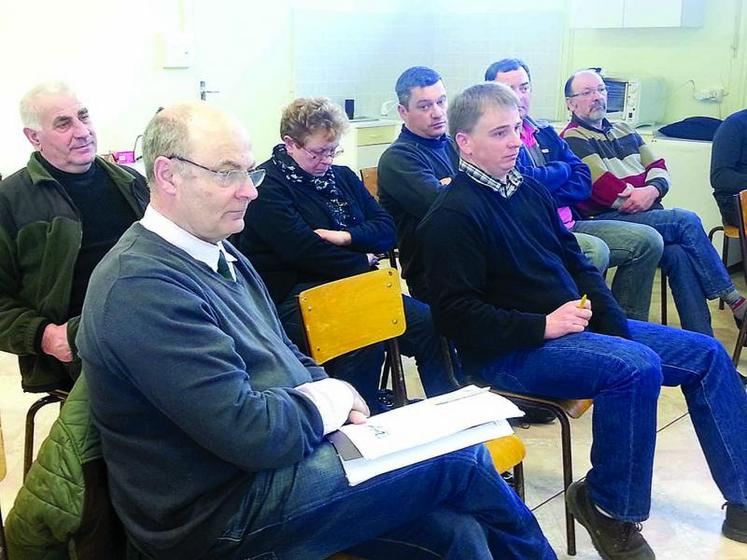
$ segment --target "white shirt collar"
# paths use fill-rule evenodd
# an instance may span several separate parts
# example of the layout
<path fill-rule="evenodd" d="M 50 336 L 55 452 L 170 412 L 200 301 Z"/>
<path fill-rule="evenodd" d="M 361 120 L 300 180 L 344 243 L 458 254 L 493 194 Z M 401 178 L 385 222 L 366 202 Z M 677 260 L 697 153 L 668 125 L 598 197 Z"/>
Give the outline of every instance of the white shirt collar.
<path fill-rule="evenodd" d="M 183 250 L 195 259 L 205 263 L 214 271 L 218 272 L 218 260 L 220 252 L 224 253 L 226 260 L 230 263 L 237 260 L 233 255 L 226 251 L 221 241 L 215 244 L 207 242 L 196 237 L 179 226 L 156 210 L 149 204 L 140 222 L 143 227 L 156 234 L 171 244 Z"/>

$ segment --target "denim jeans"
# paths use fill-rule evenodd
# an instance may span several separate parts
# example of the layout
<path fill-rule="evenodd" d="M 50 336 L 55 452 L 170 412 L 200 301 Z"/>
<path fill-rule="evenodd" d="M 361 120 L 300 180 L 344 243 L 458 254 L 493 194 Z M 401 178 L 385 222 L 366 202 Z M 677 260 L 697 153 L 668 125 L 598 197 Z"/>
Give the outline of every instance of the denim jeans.
<path fill-rule="evenodd" d="M 405 315 L 407 326 L 406 332 L 398 338 L 401 354 L 415 358 L 421 381 L 427 396 L 435 396 L 459 388 L 451 374 L 451 364 L 441 346 L 441 340 L 434 327 L 429 306 L 408 296 L 403 296 Z M 352 384 L 371 407 L 373 412 L 377 405 L 378 384 L 384 359 L 384 343 L 379 343 L 346 354 L 323 364 L 324 369 L 333 377 L 347 381 Z M 312 285 L 303 285 L 296 288 L 293 296 L 288 298 L 278 306 L 278 313 L 288 336 L 304 354 L 308 351 L 296 295 Z"/>
<path fill-rule="evenodd" d="M 332 553 L 343 550 L 368 558 L 415 560 L 552 559 L 556 557 L 531 513 L 495 470 L 484 446 L 475 446 L 381 475 L 352 488 L 348 485 L 335 452 L 330 444 L 324 443 L 298 464 L 275 470 L 259 472 L 239 508 L 208 555 L 210 559 L 275 560 L 306 560 L 325 559 Z"/>
<path fill-rule="evenodd" d="M 593 399 L 593 441 L 591 451 L 592 466 L 587 478 L 593 501 L 616 518 L 629 521 L 641 521 L 648 518 L 656 431 L 657 401 L 661 385 L 681 387 L 700 443 L 715 481 L 728 502 L 747 506 L 747 394 L 730 359 L 719 341 L 701 334 L 630 320 L 631 340 L 586 332 L 568 335 L 546 342 L 539 348 L 520 349 L 491 359 L 473 357 L 461 352 L 464 369 L 468 374 L 480 376 L 494 387 L 520 393 L 571 399 Z"/>
<path fill-rule="evenodd" d="M 572 230 L 575 235 L 582 234 L 593 236 L 602 240 L 609 247 L 609 266 L 617 268 L 610 288 L 628 318 L 643 321 L 648 320 L 653 280 L 662 255 L 664 245 L 661 235 L 649 226 L 612 220 L 577 220 Z"/>
<path fill-rule="evenodd" d="M 610 251 L 607 245 L 603 240 L 596 236 L 578 232 L 572 229 L 574 235 L 582 253 L 600 273 L 604 274 L 609 266 L 610 255 Z"/>
<path fill-rule="evenodd" d="M 735 288 L 718 254 L 709 241 L 697 214 L 683 209 L 665 209 L 655 208 L 643 212 L 628 214 L 615 211 L 599 214 L 598 219 L 617 220 L 648 225 L 657 230 L 662 236 L 664 243 L 664 249 L 661 261 L 661 268 L 668 278 L 674 300 L 683 329 L 694 331 L 713 336 L 710 315 L 706 300 L 724 296 Z"/>

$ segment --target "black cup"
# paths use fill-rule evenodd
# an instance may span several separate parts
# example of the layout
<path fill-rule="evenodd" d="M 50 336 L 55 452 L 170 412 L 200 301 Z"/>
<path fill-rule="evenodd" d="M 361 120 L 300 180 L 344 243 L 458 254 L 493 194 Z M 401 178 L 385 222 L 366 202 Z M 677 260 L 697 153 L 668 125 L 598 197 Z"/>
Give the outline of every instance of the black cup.
<path fill-rule="evenodd" d="M 344 109 L 346 114 L 348 118 L 352 120 L 354 118 L 355 110 L 355 99 L 345 99 L 344 104 Z"/>

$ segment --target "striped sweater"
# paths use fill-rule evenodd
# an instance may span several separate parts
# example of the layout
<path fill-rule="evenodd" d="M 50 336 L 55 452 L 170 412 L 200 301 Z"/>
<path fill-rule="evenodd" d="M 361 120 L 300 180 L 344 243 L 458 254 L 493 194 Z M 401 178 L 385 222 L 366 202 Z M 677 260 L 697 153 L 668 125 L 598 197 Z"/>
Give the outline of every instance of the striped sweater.
<path fill-rule="evenodd" d="M 590 198 L 575 206 L 584 216 L 593 216 L 602 212 L 618 208 L 626 199 L 619 195 L 625 196 L 634 188 L 652 185 L 660 192 L 660 199 L 666 194 L 670 185 L 670 178 L 664 160 L 656 157 L 650 146 L 629 126 L 623 122 L 610 123 L 607 119 L 603 119 L 601 129 L 594 128 L 574 116 L 561 134 L 573 152 L 590 168 L 592 177 L 592 193 Z"/>

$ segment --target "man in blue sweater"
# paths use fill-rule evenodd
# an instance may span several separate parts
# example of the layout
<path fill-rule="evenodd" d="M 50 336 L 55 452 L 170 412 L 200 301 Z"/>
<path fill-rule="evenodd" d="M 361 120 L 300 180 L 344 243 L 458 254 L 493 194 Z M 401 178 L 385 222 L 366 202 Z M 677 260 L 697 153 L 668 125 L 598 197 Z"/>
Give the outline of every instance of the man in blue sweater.
<path fill-rule="evenodd" d="M 403 276 L 413 297 L 428 303 L 426 280 L 423 275 L 424 268 L 421 257 L 416 253 L 415 230 L 441 189 L 448 184 L 456 173 L 458 158 L 456 150 L 447 133 L 447 99 L 446 90 L 440 75 L 434 70 L 424 67 L 413 67 L 404 71 L 397 80 L 395 88 L 399 103 L 398 112 L 404 123 L 399 137 L 381 156 L 378 166 L 378 183 L 380 203 L 394 219 L 397 230 L 398 244 Z"/>
<path fill-rule="evenodd" d="M 604 559 L 651 559 L 655 556 L 640 532 L 640 524 L 649 514 L 656 427 L 657 401 L 661 385 L 682 387 L 697 435 L 716 482 L 727 502 L 723 535 L 747 544 L 747 395 L 721 343 L 704 335 L 627 319 L 598 272 L 582 255 L 576 240 L 563 224 L 546 189 L 531 177 L 523 177 L 514 167 L 521 145 L 521 122 L 516 95 L 503 84 L 487 83 L 470 87 L 454 100 L 449 110 L 450 131 L 460 151 L 459 173 L 435 202 L 416 232 L 423 249 L 433 316 L 438 329 L 456 343 L 466 372 L 504 390 L 559 398 L 594 399 L 592 467 L 585 479 L 572 484 L 565 499 L 577 520 L 588 529 L 595 546 Z"/>
<path fill-rule="evenodd" d="M 152 199 L 143 219 L 130 228 L 92 274 L 77 341 L 89 386 L 93 418 L 100 433 L 113 504 L 134 544 L 152 559 L 227 559 L 242 558 L 323 559 L 344 548 L 368 558 L 403 559 L 424 555 L 449 559 L 556 558 L 530 512 L 498 475 L 484 446 L 473 447 L 385 474 L 350 488 L 334 449 L 323 437 L 347 422 L 364 422 L 369 409 L 350 384 L 329 377 L 287 339 L 267 291 L 250 263 L 224 240 L 244 227 L 244 213 L 265 173 L 257 169 L 246 134 L 236 122 L 207 104 L 196 102 L 169 107 L 155 116 L 144 133 L 143 152 Z"/>
<path fill-rule="evenodd" d="M 652 286 L 656 270 L 663 251 L 662 236 L 652 227 L 642 224 L 627 223 L 613 220 L 583 220 L 572 206 L 590 197 L 592 188 L 589 168 L 576 156 L 548 123 L 534 121 L 528 114 L 532 96 L 531 78 L 528 66 L 520 59 L 503 59 L 489 66 L 485 74 L 486 81 L 495 81 L 511 87 L 519 100 L 519 110 L 522 121 L 521 137 L 523 145 L 519 155 L 517 166 L 523 175 L 534 178 L 549 190 L 557 207 L 558 213 L 565 226 L 573 232 L 583 252 L 602 273 L 608 266 L 616 268 L 611 290 L 628 318 L 644 321 L 648 320 Z M 606 257 L 601 263 L 595 261 L 601 257 Z"/>

